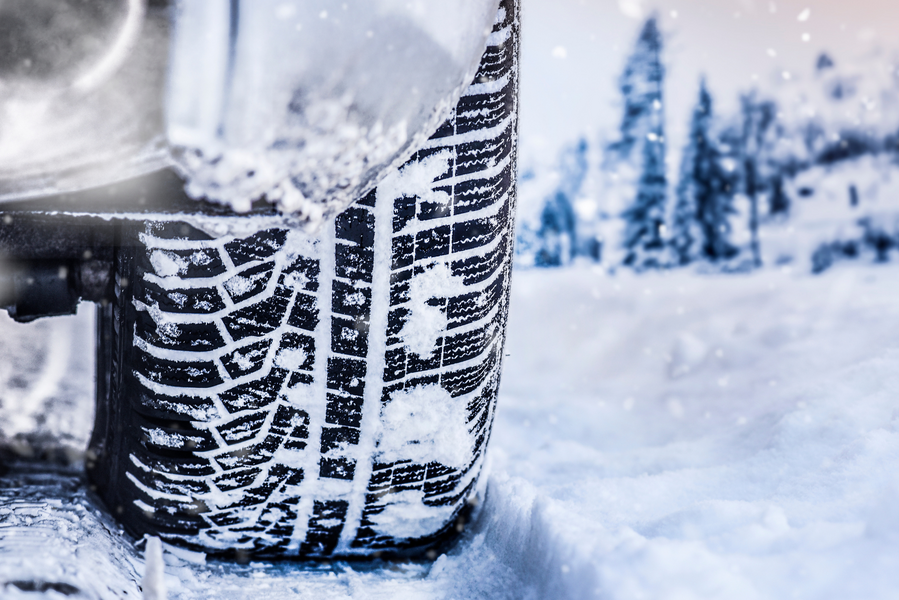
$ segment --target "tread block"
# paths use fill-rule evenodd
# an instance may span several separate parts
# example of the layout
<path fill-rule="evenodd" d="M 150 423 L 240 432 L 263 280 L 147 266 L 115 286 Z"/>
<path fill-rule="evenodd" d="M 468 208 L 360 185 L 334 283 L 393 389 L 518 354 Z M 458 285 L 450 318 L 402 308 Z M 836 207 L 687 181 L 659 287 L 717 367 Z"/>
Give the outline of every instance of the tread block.
<path fill-rule="evenodd" d="M 358 428 L 361 424 L 363 399 L 359 397 L 334 394 L 328 394 L 328 400 L 326 412 L 326 423 L 340 425 Z"/>
<path fill-rule="evenodd" d="M 451 365 L 470 360 L 485 352 L 497 340 L 497 332 L 495 327 L 489 326 L 483 329 L 470 331 L 446 338 L 443 355 L 443 365 Z"/>
<path fill-rule="evenodd" d="M 223 381 L 214 362 L 208 361 L 196 361 L 184 362 L 168 360 L 155 357 L 137 347 L 133 351 L 134 370 L 151 381 L 168 386 L 194 388 L 205 388 L 220 385 Z"/>
<path fill-rule="evenodd" d="M 485 389 L 476 397 L 472 399 L 467 406 L 467 410 L 469 414 L 469 423 L 473 422 L 476 418 L 479 422 L 475 423 L 474 429 L 478 430 L 486 424 L 486 420 L 488 416 L 487 411 L 483 410 L 495 399 L 496 392 L 495 389 Z"/>
<path fill-rule="evenodd" d="M 444 159 L 446 164 L 446 169 L 435 177 L 433 181 L 438 182 L 454 175 L 455 149 L 453 146 L 436 146 L 424 148 L 417 151 L 413 158 L 408 162 L 419 161 L 423 161 L 433 156 L 440 154 L 444 155 Z M 450 121 L 455 118 L 455 111 L 453 111 L 449 118 Z"/>
<path fill-rule="evenodd" d="M 385 382 L 390 382 L 395 381 L 404 377 L 406 373 L 406 354 L 404 349 L 400 347 L 387 350 L 385 354 L 385 368 L 383 378 Z"/>
<path fill-rule="evenodd" d="M 284 285 L 296 290 L 302 290 L 315 293 L 318 289 L 320 276 L 320 266 L 319 261 L 299 255 L 292 259 L 289 266 L 284 269 L 282 276 Z"/>
<path fill-rule="evenodd" d="M 232 420 L 225 424 L 217 426 L 216 429 L 227 444 L 232 445 L 247 441 L 255 437 L 261 429 L 268 416 L 268 411 L 259 411 L 250 414 L 244 415 Z"/>
<path fill-rule="evenodd" d="M 214 481 L 215 485 L 222 491 L 229 491 L 250 486 L 262 472 L 261 468 L 254 467 L 246 469 L 234 470 L 216 477 Z"/>
<path fill-rule="evenodd" d="M 298 485 L 303 479 L 303 470 L 279 464 L 276 464 L 269 469 L 269 478 L 285 483 L 287 485 Z"/>
<path fill-rule="evenodd" d="M 213 513 L 206 516 L 207 519 L 214 525 L 220 527 L 228 527 L 237 525 L 243 522 L 246 516 L 241 510 L 227 510 L 226 511 Z"/>
<path fill-rule="evenodd" d="M 314 331 L 319 323 L 319 312 L 316 297 L 311 295 L 298 293 L 294 300 L 294 304 L 288 319 L 288 324 L 294 327 L 308 331 Z"/>
<path fill-rule="evenodd" d="M 309 425 L 310 421 L 307 413 L 294 407 L 287 406 L 282 404 L 276 410 L 270 429 L 271 433 L 283 436 L 289 436 L 298 439 L 307 439 L 309 435 Z"/>
<path fill-rule="evenodd" d="M 441 367 L 443 351 L 443 338 L 437 338 L 435 345 L 435 349 L 430 356 L 422 357 L 412 352 L 406 352 L 406 375 L 439 369 Z"/>
<path fill-rule="evenodd" d="M 399 339 L 395 337 L 399 335 L 411 315 L 411 311 L 405 307 L 391 309 L 388 315 L 387 335 L 389 336 L 388 345 L 399 344 Z"/>
<path fill-rule="evenodd" d="M 290 379 L 287 387 L 291 389 L 304 385 L 308 386 L 314 384 L 314 377 L 311 373 L 298 372 L 290 373 Z"/>
<path fill-rule="evenodd" d="M 484 254 L 452 262 L 451 268 L 454 276 L 462 277 L 465 285 L 472 285 L 487 280 L 506 264 L 508 245 L 500 243 L 492 250 Z"/>
<path fill-rule="evenodd" d="M 425 481 L 422 488 L 425 494 L 425 499 L 432 499 L 449 494 L 458 489 L 462 477 L 462 473 L 455 473 L 441 478 L 430 479 Z"/>
<path fill-rule="evenodd" d="M 188 496 L 207 494 L 210 490 L 209 486 L 203 479 L 193 480 L 194 479 L 187 480 L 183 479 L 175 480 L 169 479 L 155 474 L 151 477 L 139 470 L 132 473 L 148 487 L 161 493 L 168 494 Z"/>
<path fill-rule="evenodd" d="M 358 429 L 350 427 L 323 427 L 321 433 L 321 452 L 325 454 L 333 450 L 338 449 L 345 445 L 357 445 L 359 440 L 360 433 Z"/>
<path fill-rule="evenodd" d="M 283 448 L 290 450 L 304 450 L 307 446 L 307 442 L 297 439 L 287 439 L 284 442 Z"/>
<path fill-rule="evenodd" d="M 223 284 L 223 286 L 233 302 L 236 304 L 262 293 L 266 289 L 274 271 L 274 264 L 270 263 L 263 264 L 247 269 L 226 280 Z"/>
<path fill-rule="evenodd" d="M 496 127 L 509 115 L 509 104 L 514 105 L 514 94 L 515 90 L 513 82 L 510 80 L 499 93 L 466 95 L 461 98 L 455 110 L 455 133 L 459 134 Z M 484 81 L 497 80 L 489 73 L 479 75 Z M 479 81 L 476 76 L 475 81 Z"/>
<path fill-rule="evenodd" d="M 362 281 L 371 284 L 372 280 L 371 276 L 373 267 L 373 252 L 371 248 L 361 247 L 354 244 L 337 243 L 335 253 L 335 276 L 353 281 Z"/>
<path fill-rule="evenodd" d="M 485 382 L 498 367 L 497 362 L 498 349 L 494 348 L 490 353 L 487 359 L 482 364 L 460 370 L 444 373 L 441 378 L 441 384 L 452 397 L 458 397 L 472 392 Z"/>
<path fill-rule="evenodd" d="M 368 342 L 369 326 L 366 321 L 360 320 L 343 318 L 334 316 L 332 320 L 331 337 L 331 350 L 336 353 L 365 358 L 368 353 Z"/>
<path fill-rule="evenodd" d="M 271 469 L 268 474 L 261 483 L 257 486 L 244 489 L 242 497 L 232 505 L 236 507 L 257 505 L 263 503 L 268 500 L 277 489 L 283 486 L 286 482 L 276 475 L 272 474 Z M 295 469 L 289 469 L 289 473 L 285 474 L 285 478 L 291 478 L 298 473 L 301 480 L 303 471 Z M 248 531 L 258 533 L 255 522 Z"/>
<path fill-rule="evenodd" d="M 362 396 L 364 387 L 364 381 L 366 373 L 366 365 L 365 361 L 342 357 L 333 357 L 328 359 L 327 380 L 327 387 L 332 390 L 342 391 L 355 396 Z"/>
<path fill-rule="evenodd" d="M 473 249 L 486 245 L 492 242 L 499 236 L 506 225 L 502 214 L 498 216 L 476 219 L 455 224 L 453 228 L 452 239 L 453 248 L 457 251 Z"/>
<path fill-rule="evenodd" d="M 152 346 L 177 350 L 189 350 L 202 351 L 211 350 L 223 347 L 226 344 L 214 322 L 182 323 L 166 322 L 163 316 L 158 324 L 147 311 L 136 311 L 135 320 L 135 334 Z"/>
<path fill-rule="evenodd" d="M 313 337 L 295 332 L 289 332 L 282 335 L 279 348 L 278 353 L 275 359 L 275 365 L 281 368 L 291 371 L 303 370 L 308 371 L 314 367 L 315 359 L 315 341 Z"/>
<path fill-rule="evenodd" d="M 272 343 L 272 339 L 265 339 L 244 346 L 222 357 L 222 363 L 231 378 L 235 379 L 257 371 L 262 368 L 269 349 Z"/>
<path fill-rule="evenodd" d="M 404 229 L 415 217 L 416 213 L 416 197 L 403 196 L 395 200 L 394 204 L 393 229 L 394 233 L 398 233 Z"/>
<path fill-rule="evenodd" d="M 225 245 L 225 249 L 235 266 L 241 266 L 249 262 L 259 260 L 265 260 L 273 256 L 285 243 L 288 231 L 284 229 L 269 229 L 257 233 L 247 238 L 233 241 Z"/>
<path fill-rule="evenodd" d="M 431 139 L 444 138 L 455 134 L 455 118 L 456 120 L 455 109 L 450 114 L 446 121 L 443 122 L 433 135 Z M 413 156 L 413 160 L 418 160 L 418 156 Z"/>
<path fill-rule="evenodd" d="M 355 464 L 355 460 L 350 458 L 342 457 L 337 458 L 322 458 L 320 464 L 319 477 L 326 478 L 348 480 L 352 480 L 354 476 Z"/>
<path fill-rule="evenodd" d="M 389 487 L 392 475 L 393 464 L 388 464 L 375 462 L 372 466 L 372 473 L 369 485 L 369 490 L 377 490 L 381 488 Z M 371 499 L 375 500 L 376 498 Z"/>
<path fill-rule="evenodd" d="M 450 253 L 451 229 L 451 225 L 446 225 L 417 233 L 415 239 L 415 261 L 444 256 Z"/>
<path fill-rule="evenodd" d="M 367 320 L 371 309 L 371 288 L 364 286 L 355 286 L 340 280 L 335 280 L 332 285 L 332 312 L 343 315 L 354 317 L 363 318 Z"/>
<path fill-rule="evenodd" d="M 455 214 L 463 214 L 483 209 L 493 205 L 507 194 L 513 185 L 512 174 L 510 168 L 506 168 L 493 177 L 473 179 L 462 182 L 456 186 L 456 196 L 454 204 Z"/>
<path fill-rule="evenodd" d="M 305 542 L 301 546 L 300 553 L 317 554 L 327 554 L 334 550 L 339 540 L 340 532 L 345 521 L 348 508 L 348 502 L 341 500 L 333 500 L 329 501 L 314 501 L 313 506 L 313 513 L 308 523 L 308 531 Z"/>
<path fill-rule="evenodd" d="M 225 304 L 216 288 L 188 288 L 181 290 L 165 290 L 153 283 L 139 278 L 134 284 L 134 297 L 148 306 L 155 307 L 164 312 L 180 314 L 208 314 L 224 310 Z"/>
<path fill-rule="evenodd" d="M 236 311 L 225 317 L 222 320 L 228 332 L 235 341 L 241 340 L 250 337 L 261 337 L 273 331 L 279 327 L 289 304 L 290 296 L 276 291 L 275 295 L 271 297 Z"/>
<path fill-rule="evenodd" d="M 137 413 L 152 418 L 173 421 L 210 421 L 218 416 L 218 411 L 211 397 L 204 396 L 168 395 L 155 393 L 145 388 L 132 373 L 127 375 L 129 386 L 136 392 L 129 397 L 131 409 Z"/>
<path fill-rule="evenodd" d="M 213 248 L 199 248 L 180 250 L 155 248 L 140 254 L 139 263 L 146 272 L 162 277 L 176 276 L 181 278 L 200 279 L 217 276 L 225 272 L 226 268 L 217 250 Z"/>
<path fill-rule="evenodd" d="M 165 426 L 165 424 L 155 423 L 139 416 L 134 414 L 134 424 L 142 432 L 141 442 L 149 451 L 163 453 L 183 452 L 188 453 L 211 450 L 216 448 L 217 444 L 209 432 L 190 428 Z"/>
<path fill-rule="evenodd" d="M 337 239 L 353 242 L 359 245 L 368 247 L 373 245 L 374 239 L 374 232 L 375 218 L 371 211 L 359 206 L 351 206 L 335 218 L 335 227 Z"/>
<path fill-rule="evenodd" d="M 261 514 L 258 522 L 263 527 L 267 529 L 268 533 L 281 537 L 289 537 L 293 530 L 293 526 L 285 524 L 294 522 L 297 518 L 296 507 L 288 502 L 279 502 L 275 503 L 270 503 Z"/>
<path fill-rule="evenodd" d="M 256 410 L 268 406 L 278 398 L 288 374 L 285 369 L 273 368 L 268 374 L 253 381 L 236 386 L 220 393 L 219 398 L 231 414 L 248 410 Z"/>
<path fill-rule="evenodd" d="M 216 462 L 222 469 L 227 471 L 245 467 L 256 466 L 263 464 L 270 461 L 273 454 L 280 444 L 281 440 L 280 436 L 273 435 L 269 435 L 262 442 L 245 447 L 233 450 L 219 455 L 214 458 Z"/>
<path fill-rule="evenodd" d="M 456 173 L 460 176 L 482 171 L 498 164 L 510 157 L 515 148 L 515 143 L 504 132 L 496 138 L 486 140 L 481 143 L 472 143 L 462 144 L 457 148 L 456 165 Z M 511 170 L 514 162 L 510 161 L 510 165 L 506 168 Z"/>
<path fill-rule="evenodd" d="M 443 191 L 446 195 L 448 202 L 443 202 L 423 201 L 419 203 L 418 219 L 421 221 L 431 220 L 450 216 L 452 209 L 449 201 L 452 197 L 452 188 L 435 188 L 435 191 Z"/>
<path fill-rule="evenodd" d="M 412 484 L 420 484 L 417 487 L 424 481 L 427 469 L 427 465 L 409 464 L 396 465 L 393 469 L 391 480 L 392 487 L 397 487 Z"/>
<path fill-rule="evenodd" d="M 373 189 L 360 199 L 356 201 L 356 204 L 370 207 L 374 207 L 377 195 L 377 189 Z"/>
<path fill-rule="evenodd" d="M 417 387 L 432 385 L 439 385 L 441 376 L 439 372 L 434 374 L 418 377 L 410 378 L 404 382 L 404 389 L 411 389 Z"/>
<path fill-rule="evenodd" d="M 411 280 L 413 275 L 413 269 L 406 269 L 391 274 L 390 293 L 390 305 L 395 306 L 410 301 Z"/>
<path fill-rule="evenodd" d="M 448 322 L 447 328 L 450 330 L 477 322 L 485 318 L 501 301 L 505 292 L 505 278 L 501 275 L 482 291 L 465 294 L 448 299 L 446 310 L 446 314 Z"/>
<path fill-rule="evenodd" d="M 131 453 L 141 463 L 155 473 L 167 475 L 199 477 L 212 475 L 216 472 L 207 459 L 191 456 L 172 456 L 168 455 L 162 456 L 149 450 L 142 445 L 138 444 L 131 447 Z M 128 470 L 135 473 L 142 470 L 132 465 L 129 460 Z"/>

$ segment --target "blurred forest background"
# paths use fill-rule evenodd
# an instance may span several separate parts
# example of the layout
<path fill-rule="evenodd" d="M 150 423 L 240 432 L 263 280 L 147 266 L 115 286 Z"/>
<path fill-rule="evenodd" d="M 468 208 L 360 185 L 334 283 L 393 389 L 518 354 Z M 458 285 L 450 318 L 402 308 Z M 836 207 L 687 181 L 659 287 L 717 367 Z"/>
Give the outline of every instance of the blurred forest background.
<path fill-rule="evenodd" d="M 607 69 L 617 61 L 617 77 L 606 82 L 609 94 L 593 90 L 594 104 L 571 104 L 562 96 L 551 110 L 552 89 L 543 89 L 540 117 L 531 119 L 529 86 L 558 77 L 572 54 L 564 43 L 553 47 L 549 56 L 535 57 L 538 40 L 525 50 L 519 220 L 516 261 L 519 267 L 557 267 L 579 262 L 598 263 L 609 271 L 690 268 L 706 271 L 744 272 L 778 264 L 819 273 L 842 261 L 887 262 L 899 246 L 899 57 L 874 31 L 842 22 L 850 9 L 827 13 L 828 1 L 802 8 L 750 1 L 722 3 L 734 11 L 694 18 L 663 7 L 649 8 L 635 1 L 618 1 L 618 21 L 631 24 L 629 45 L 578 50 L 582 56 L 566 77 L 590 79 L 596 52 Z M 742 58 L 749 44 L 727 43 L 727 27 L 742 28 L 776 33 L 773 41 L 757 36 L 755 51 L 768 63 Z M 864 6 L 858 12 L 883 17 L 870 23 L 886 27 L 897 8 Z M 564 137 L 581 120 L 580 133 L 547 145 L 539 126 L 546 124 Z M 824 26 L 851 34 L 817 40 L 811 32 L 818 14 Z M 525 33 L 539 28 L 527 19 L 543 17 L 537 8 L 524 14 Z M 538 25 L 543 39 L 552 25 Z M 590 31 L 571 34 L 573 44 Z M 795 26 L 786 34 L 773 25 Z M 716 87 L 713 74 L 726 82 Z M 705 52 L 692 52 L 705 43 Z"/>

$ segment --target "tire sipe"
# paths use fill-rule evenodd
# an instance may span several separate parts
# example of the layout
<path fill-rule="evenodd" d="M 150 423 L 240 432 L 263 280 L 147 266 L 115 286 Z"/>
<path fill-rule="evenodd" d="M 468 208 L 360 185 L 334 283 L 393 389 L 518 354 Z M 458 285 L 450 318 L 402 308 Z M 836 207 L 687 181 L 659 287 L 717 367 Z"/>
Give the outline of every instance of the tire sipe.
<path fill-rule="evenodd" d="M 122 227 L 115 259 L 115 301 L 99 308 L 97 414 L 87 466 L 92 487 L 132 535 L 155 534 L 167 542 L 218 555 L 245 557 L 314 557 L 417 553 L 445 540 L 457 531 L 457 518 L 474 497 L 495 412 L 508 306 L 515 204 L 518 34 L 517 2 L 504 0 L 476 78 L 439 131 L 397 172 L 339 216 L 315 238 L 287 228 L 263 228 L 248 236 L 215 236 L 179 221 L 136 222 Z"/>

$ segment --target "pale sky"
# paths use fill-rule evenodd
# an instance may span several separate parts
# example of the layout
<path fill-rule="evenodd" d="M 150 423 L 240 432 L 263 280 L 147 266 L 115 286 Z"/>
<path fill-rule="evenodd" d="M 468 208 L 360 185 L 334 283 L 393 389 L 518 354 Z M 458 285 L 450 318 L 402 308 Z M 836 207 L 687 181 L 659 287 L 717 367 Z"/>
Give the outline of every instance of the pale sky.
<path fill-rule="evenodd" d="M 681 144 L 701 74 L 705 73 L 719 112 L 734 110 L 739 92 L 750 89 L 756 80 L 762 89 L 786 70 L 795 78 L 810 77 L 816 57 L 825 49 L 838 63 L 862 60 L 878 46 L 890 49 L 899 48 L 899 0 L 654 0 L 523 0 L 522 29 L 522 95 L 521 132 L 524 157 L 555 152 L 558 147 L 583 133 L 594 136 L 605 130 L 611 135 L 620 117 L 616 81 L 646 13 L 657 11 L 666 38 L 668 138 L 674 145 Z"/>

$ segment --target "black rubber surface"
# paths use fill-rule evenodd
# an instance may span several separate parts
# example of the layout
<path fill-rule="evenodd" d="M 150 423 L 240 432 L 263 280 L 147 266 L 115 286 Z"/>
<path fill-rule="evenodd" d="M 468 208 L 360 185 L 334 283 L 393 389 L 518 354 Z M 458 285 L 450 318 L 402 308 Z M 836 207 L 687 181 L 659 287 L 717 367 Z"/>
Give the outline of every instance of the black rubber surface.
<path fill-rule="evenodd" d="M 214 553 L 247 556 L 322 556 L 421 551 L 456 532 L 456 518 L 474 495 L 495 410 L 508 304 L 515 200 L 518 27 L 516 2 L 505 0 L 476 78 L 450 118 L 397 175 L 343 213 L 316 239 L 288 229 L 266 229 L 245 237 L 211 235 L 182 223 L 141 223 L 124 227 L 115 263 L 115 301 L 99 309 L 98 412 L 88 465 L 90 479 L 111 511 L 133 534 L 154 533 L 168 541 Z M 384 409 L 419 392 L 464 406 L 459 422 L 440 426 L 465 430 L 472 443 L 462 461 L 440 436 L 411 442 L 409 459 L 385 451 Z M 422 341 L 408 333 L 423 315 L 438 319 Z M 417 522 L 394 525 L 388 515 L 398 507 L 400 516 Z M 444 282 L 434 293 L 431 281 Z"/>

